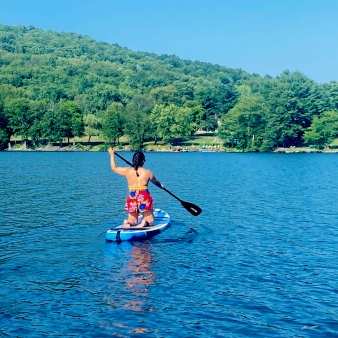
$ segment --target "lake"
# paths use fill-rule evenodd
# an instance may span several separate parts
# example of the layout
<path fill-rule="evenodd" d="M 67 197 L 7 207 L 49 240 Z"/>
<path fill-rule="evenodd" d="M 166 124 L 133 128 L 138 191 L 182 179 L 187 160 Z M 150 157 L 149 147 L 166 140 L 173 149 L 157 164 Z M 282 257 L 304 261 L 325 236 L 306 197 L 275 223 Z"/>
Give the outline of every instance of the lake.
<path fill-rule="evenodd" d="M 127 189 L 125 179 L 111 172 L 108 153 L 74 152 L 1 152 L 0 157 L 0 281 L 0 336 L 19 337 L 79 337 L 292 337 L 338 337 L 338 219 L 337 186 L 338 154 L 178 153 L 146 153 L 146 167 L 151 169 L 166 188 L 183 200 L 196 204 L 204 210 L 197 218 L 187 212 L 178 201 L 163 190 L 150 186 L 156 205 L 168 212 L 172 218 L 171 226 L 155 238 L 141 242 L 106 243 L 104 235 L 106 230 L 122 221 L 126 215 L 123 209 Z M 120 154 L 130 161 L 133 153 L 127 152 Z M 117 158 L 118 165 L 125 164 Z"/>

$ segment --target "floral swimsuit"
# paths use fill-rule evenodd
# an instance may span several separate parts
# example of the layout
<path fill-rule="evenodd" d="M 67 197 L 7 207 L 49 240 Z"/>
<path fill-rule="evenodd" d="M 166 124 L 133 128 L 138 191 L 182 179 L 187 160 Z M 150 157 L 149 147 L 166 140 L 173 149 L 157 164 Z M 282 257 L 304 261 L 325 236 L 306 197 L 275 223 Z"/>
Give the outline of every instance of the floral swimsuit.
<path fill-rule="evenodd" d="M 129 186 L 129 193 L 126 199 L 125 207 L 125 211 L 129 213 L 135 213 L 149 211 L 153 209 L 153 199 L 149 191 L 147 186 L 138 186 L 140 187 L 133 186 Z"/>

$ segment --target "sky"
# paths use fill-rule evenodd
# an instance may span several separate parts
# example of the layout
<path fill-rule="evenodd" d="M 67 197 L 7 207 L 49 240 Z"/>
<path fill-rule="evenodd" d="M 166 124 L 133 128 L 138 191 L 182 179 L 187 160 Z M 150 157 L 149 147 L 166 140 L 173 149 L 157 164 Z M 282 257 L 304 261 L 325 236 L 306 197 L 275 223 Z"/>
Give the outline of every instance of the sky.
<path fill-rule="evenodd" d="M 332 0 L 57 0 L 0 0 L 0 23 L 7 25 L 21 25 L 63 32 L 72 32 L 90 36 L 96 40 L 117 44 L 135 51 L 141 51 L 162 54 L 174 55 L 187 60 L 207 62 L 231 68 L 240 68 L 248 72 L 276 77 L 285 70 L 300 71 L 318 83 L 323 83 L 338 79 L 338 0 Z"/>

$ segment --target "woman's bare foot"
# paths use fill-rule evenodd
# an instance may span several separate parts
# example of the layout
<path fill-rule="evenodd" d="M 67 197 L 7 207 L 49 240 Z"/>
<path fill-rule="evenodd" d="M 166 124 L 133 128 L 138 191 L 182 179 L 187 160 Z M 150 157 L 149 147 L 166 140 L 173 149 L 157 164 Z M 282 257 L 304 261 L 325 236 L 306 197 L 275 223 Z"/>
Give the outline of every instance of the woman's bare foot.
<path fill-rule="evenodd" d="M 149 224 L 149 222 L 144 219 L 143 219 L 140 225 L 140 227 L 148 227 L 153 226 L 153 224 Z"/>
<path fill-rule="evenodd" d="M 140 224 L 133 224 L 129 223 L 129 221 L 128 220 L 124 220 L 123 225 L 125 228 L 129 228 L 131 227 L 136 228 L 143 227 L 142 223 Z"/>
<path fill-rule="evenodd" d="M 123 222 L 123 226 L 126 228 L 130 228 L 131 225 L 129 224 L 128 220 L 124 220 Z"/>

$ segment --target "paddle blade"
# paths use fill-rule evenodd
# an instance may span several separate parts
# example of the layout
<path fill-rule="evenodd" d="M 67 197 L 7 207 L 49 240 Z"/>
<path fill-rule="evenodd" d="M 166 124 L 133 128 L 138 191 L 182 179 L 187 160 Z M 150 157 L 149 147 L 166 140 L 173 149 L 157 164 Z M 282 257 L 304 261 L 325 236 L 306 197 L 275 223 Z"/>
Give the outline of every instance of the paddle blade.
<path fill-rule="evenodd" d="M 188 202 L 182 201 L 181 202 L 182 206 L 189 212 L 194 216 L 198 216 L 202 211 L 202 209 L 196 205 Z"/>

